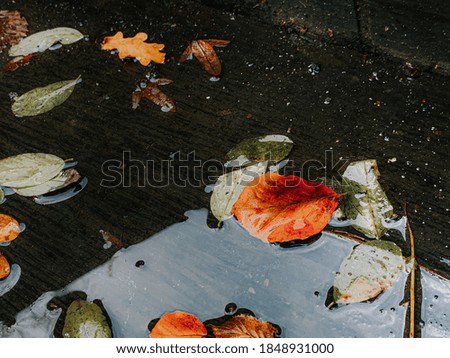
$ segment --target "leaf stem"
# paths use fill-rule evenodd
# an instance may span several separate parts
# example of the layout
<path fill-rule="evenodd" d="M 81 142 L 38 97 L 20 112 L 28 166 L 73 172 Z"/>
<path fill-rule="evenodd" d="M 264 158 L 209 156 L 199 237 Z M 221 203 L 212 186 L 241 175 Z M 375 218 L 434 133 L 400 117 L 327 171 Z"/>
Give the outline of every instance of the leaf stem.
<path fill-rule="evenodd" d="M 415 275 L 416 265 L 415 254 L 414 237 L 407 214 L 406 203 L 404 206 L 404 214 L 406 218 L 406 221 L 408 232 L 410 239 L 411 252 L 410 259 L 412 262 L 412 268 L 410 276 L 410 309 L 409 332 L 409 338 L 415 338 L 414 326 L 415 328 L 415 319 L 414 321 L 415 315 Z"/>

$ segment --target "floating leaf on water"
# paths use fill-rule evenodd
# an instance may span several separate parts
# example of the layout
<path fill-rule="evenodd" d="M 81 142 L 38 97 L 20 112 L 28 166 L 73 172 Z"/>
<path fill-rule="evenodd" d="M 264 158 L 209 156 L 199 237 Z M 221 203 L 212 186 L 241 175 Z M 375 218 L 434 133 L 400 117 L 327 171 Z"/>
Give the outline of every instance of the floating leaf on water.
<path fill-rule="evenodd" d="M 16 117 L 35 116 L 44 113 L 65 102 L 73 92 L 75 85 L 81 82 L 81 77 L 76 78 L 78 79 L 58 82 L 42 87 L 36 88 L 16 98 L 15 99 L 12 105 L 12 111 Z"/>
<path fill-rule="evenodd" d="M 147 84 L 145 88 L 141 89 L 138 91 L 133 92 L 132 100 L 133 104 L 133 109 L 137 108 L 140 98 L 142 96 L 148 99 L 154 103 L 160 106 L 163 112 L 176 112 L 176 106 L 174 101 L 167 95 L 160 90 L 158 86 L 173 83 L 173 81 L 169 79 L 160 79 L 152 78 Z"/>
<path fill-rule="evenodd" d="M 367 236 L 378 239 L 386 233 L 389 229 L 385 223 L 393 214 L 393 208 L 381 186 L 378 181 L 380 175 L 377 164 L 375 160 L 365 160 L 351 163 L 344 172 L 340 191 L 348 194 L 343 199 L 340 206 L 346 217 L 350 220 L 353 227 Z"/>
<path fill-rule="evenodd" d="M 0 251 L 0 280 L 5 278 L 10 274 L 11 268 L 8 261 L 2 253 Z"/>
<path fill-rule="evenodd" d="M 201 321 L 194 315 L 189 313 L 178 311 L 173 311 L 175 312 L 166 313 L 160 318 L 150 331 L 150 338 L 201 338 L 207 336 L 207 330 Z"/>
<path fill-rule="evenodd" d="M 292 149 L 294 144 L 291 139 L 283 135 L 268 135 L 244 140 L 227 153 L 226 157 L 229 161 L 228 166 L 234 167 L 257 162 L 268 161 L 271 163 L 275 163 L 281 161 L 289 154 Z"/>
<path fill-rule="evenodd" d="M 164 48 L 164 44 L 152 43 L 146 43 L 148 36 L 146 33 L 137 33 L 133 38 L 124 38 L 123 33 L 119 31 L 113 36 L 105 37 L 101 46 L 102 49 L 107 50 L 118 50 L 120 60 L 128 57 L 135 58 L 144 66 L 148 65 L 153 61 L 157 63 L 164 63 L 165 57 L 165 53 L 159 52 Z"/>
<path fill-rule="evenodd" d="M 48 205 L 57 203 L 62 202 L 71 198 L 78 194 L 86 187 L 88 183 L 88 178 L 84 177 L 76 183 L 73 183 L 67 187 L 50 193 L 38 196 L 34 198 L 35 203 L 42 205 Z"/>
<path fill-rule="evenodd" d="M 3 70 L 11 72 L 17 70 L 18 68 L 29 64 L 30 61 L 33 56 L 32 54 L 28 54 L 30 55 L 23 56 L 19 56 L 15 57 L 8 62 L 8 63 L 4 65 Z"/>
<path fill-rule="evenodd" d="M 10 216 L 2 214 L 0 214 L 0 242 L 8 242 L 12 241 L 17 238 L 21 231 L 19 223 L 15 219 Z"/>
<path fill-rule="evenodd" d="M 9 44 L 13 45 L 18 43 L 23 37 L 25 37 L 28 31 L 28 25 L 27 21 L 18 11 L 14 11 L 2 10 L 0 13 L 0 53 L 5 46 Z"/>
<path fill-rule="evenodd" d="M 75 300 L 70 305 L 67 310 L 62 334 L 64 338 L 112 338 L 112 332 L 107 318 L 102 309 L 97 303 L 81 300 Z"/>
<path fill-rule="evenodd" d="M 80 174 L 74 169 L 68 169 L 61 172 L 54 178 L 39 185 L 28 187 L 16 188 L 15 191 L 18 195 L 29 197 L 32 196 L 37 196 L 52 192 L 64 188 L 80 179 Z"/>
<path fill-rule="evenodd" d="M 195 40 L 190 43 L 185 50 L 181 56 L 179 60 L 180 63 L 188 59 L 192 59 L 192 56 L 195 56 L 202 65 L 205 71 L 214 77 L 213 81 L 217 79 L 221 72 L 221 63 L 213 47 L 216 46 L 224 46 L 228 45 L 231 41 L 225 40 L 208 39 L 210 40 Z"/>
<path fill-rule="evenodd" d="M 241 314 L 233 316 L 225 322 L 219 325 L 207 324 L 206 327 L 211 330 L 215 338 L 275 338 L 279 332 L 279 327 L 275 326 L 269 322 L 264 322 L 259 320 L 255 317 L 250 315 Z"/>
<path fill-rule="evenodd" d="M 234 215 L 250 234 L 266 242 L 285 242 L 295 240 L 303 240 L 320 232 L 327 224 L 339 202 L 340 195 L 323 184 L 310 182 L 296 176 L 283 176 L 273 172 L 269 172 L 255 179 L 245 187 L 232 209 Z"/>
<path fill-rule="evenodd" d="M 400 273 L 406 269 L 405 259 L 402 255 L 401 250 L 395 243 L 383 240 L 372 241 L 356 246 L 350 254 L 344 259 L 336 276 L 334 282 L 334 302 L 338 304 L 345 304 L 366 301 L 376 297 L 385 290 L 392 286 L 395 281 L 399 278 Z"/>
<path fill-rule="evenodd" d="M 223 221 L 233 216 L 232 211 L 233 206 L 246 186 L 254 179 L 265 173 L 267 166 L 267 162 L 263 162 L 240 169 L 221 175 L 218 179 L 211 196 L 210 203 L 211 210 L 213 214 L 219 221 Z"/>
<path fill-rule="evenodd" d="M 32 34 L 24 38 L 17 44 L 12 46 L 9 51 L 9 56 L 13 57 L 18 56 L 23 56 L 38 52 L 42 52 L 46 50 L 56 43 L 60 43 L 64 45 L 70 44 L 78 41 L 84 37 L 82 33 L 75 29 L 66 27 L 59 27 L 57 28 L 51 29 Z"/>
<path fill-rule="evenodd" d="M 55 177 L 63 168 L 64 164 L 64 160 L 52 154 L 40 153 L 23 153 L 0 160 L 0 185 L 3 186 L 16 188 L 29 187 L 41 184 Z"/>

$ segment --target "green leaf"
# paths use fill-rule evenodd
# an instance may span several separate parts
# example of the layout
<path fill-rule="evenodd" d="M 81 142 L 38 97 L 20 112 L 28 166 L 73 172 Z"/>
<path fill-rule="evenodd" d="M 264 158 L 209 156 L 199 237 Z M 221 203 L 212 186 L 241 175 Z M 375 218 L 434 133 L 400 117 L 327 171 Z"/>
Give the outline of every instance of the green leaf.
<path fill-rule="evenodd" d="M 61 104 L 68 99 L 68 98 L 72 93 L 75 85 L 82 81 L 79 76 L 77 79 L 57 82 L 44 87 L 40 87 L 32 90 L 16 98 L 12 105 L 12 112 L 18 117 L 38 115 L 44 113 Z"/>
<path fill-rule="evenodd" d="M 41 184 L 55 177 L 61 171 L 64 166 L 64 160 L 52 154 L 40 153 L 25 153 L 0 160 L 0 185 L 3 186 L 17 188 L 28 187 Z"/>
<path fill-rule="evenodd" d="M 80 178 L 80 174 L 74 169 L 68 169 L 61 172 L 54 178 L 41 184 L 35 186 L 19 188 L 15 188 L 14 191 L 19 195 L 28 197 L 33 196 L 37 196 L 49 193 L 53 191 L 61 189 L 67 186 L 76 181 Z"/>
<path fill-rule="evenodd" d="M 393 208 L 390 202 L 378 181 L 380 174 L 375 160 L 366 160 L 351 163 L 344 172 L 342 183 L 338 191 L 348 194 L 341 200 L 340 206 L 345 216 L 351 221 L 351 225 L 357 230 L 369 237 L 378 239 L 382 236 L 389 230 L 385 224 L 387 219 L 393 215 Z"/>
<path fill-rule="evenodd" d="M 245 140 L 240 143 L 230 151 L 227 153 L 228 165 L 234 167 L 258 162 L 267 161 L 271 163 L 275 163 L 282 160 L 289 154 L 292 149 L 294 144 L 291 139 L 283 135 L 267 135 Z"/>
<path fill-rule="evenodd" d="M 9 51 L 9 56 L 13 57 L 18 56 L 23 56 L 38 52 L 43 52 L 56 43 L 60 43 L 64 45 L 73 43 L 81 39 L 85 36 L 76 29 L 64 27 L 59 27 L 53 29 L 42 31 L 23 38 L 18 44 L 12 46 Z"/>
<path fill-rule="evenodd" d="M 112 333 L 108 321 L 101 308 L 94 302 L 90 302 L 82 300 L 75 300 L 70 305 L 67 310 L 62 334 L 64 338 L 112 338 Z"/>
<path fill-rule="evenodd" d="M 211 210 L 213 214 L 219 221 L 223 221 L 233 216 L 232 211 L 233 206 L 246 186 L 255 178 L 265 173 L 268 162 L 262 162 L 257 164 L 233 171 L 222 175 L 218 178 L 217 183 L 211 196 L 210 203 Z"/>
<path fill-rule="evenodd" d="M 4 194 L 3 190 L 0 188 L 0 204 L 3 203 L 5 195 Z"/>
<path fill-rule="evenodd" d="M 356 246 L 350 254 L 344 259 L 336 276 L 334 282 L 334 302 L 340 304 L 345 304 L 365 301 L 374 298 L 393 285 L 397 280 L 401 272 L 407 269 L 404 257 L 402 256 L 401 249 L 393 242 L 378 240 L 380 241 L 372 241 Z"/>

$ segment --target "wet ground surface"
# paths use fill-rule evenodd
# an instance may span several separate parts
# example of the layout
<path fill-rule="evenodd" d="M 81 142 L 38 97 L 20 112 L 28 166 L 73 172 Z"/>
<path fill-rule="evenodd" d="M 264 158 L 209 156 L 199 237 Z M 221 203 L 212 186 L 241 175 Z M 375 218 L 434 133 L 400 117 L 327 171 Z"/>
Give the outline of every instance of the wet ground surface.
<path fill-rule="evenodd" d="M 416 254 L 418 262 L 450 278 L 448 171 L 450 98 L 448 77 L 425 68 L 418 78 L 408 78 L 404 70 L 405 62 L 386 55 L 372 53 L 351 43 L 346 46 L 336 45 L 333 38 L 307 39 L 283 27 L 191 2 L 119 1 L 95 1 L 74 5 L 68 1 L 2 1 L 2 9 L 19 10 L 28 20 L 30 33 L 61 26 L 75 27 L 88 36 L 87 40 L 36 56 L 29 65 L 11 73 L 1 73 L 0 90 L 0 153 L 2 157 L 28 152 L 45 152 L 77 160 L 79 171 L 90 179 L 87 188 L 77 196 L 60 204 L 41 207 L 28 198 L 12 196 L 1 207 L 1 212 L 15 217 L 28 226 L 18 239 L 2 250 L 9 260 L 23 268 L 20 280 L 12 290 L 0 298 L 0 320 L 10 325 L 18 312 L 31 304 L 44 292 L 60 288 L 109 259 L 115 252 L 114 247 L 105 250 L 100 230 L 110 231 L 127 245 L 138 243 L 173 223 L 182 221 L 187 210 L 209 206 L 210 195 L 204 192 L 205 185 L 215 181 L 214 163 L 223 162 L 225 153 L 242 139 L 273 133 L 289 135 L 296 144 L 290 157 L 295 163 L 288 169 L 312 180 L 341 173 L 346 160 L 377 159 L 382 178 L 380 182 L 400 215 L 406 202 L 416 240 Z M 149 70 L 132 61 L 120 61 L 116 55 L 100 49 L 102 39 L 119 31 L 130 37 L 140 31 L 148 33 L 151 41 L 165 43 L 166 63 L 157 67 L 158 75 L 175 81 L 163 89 L 177 104 L 177 113 L 163 113 L 152 103 L 143 101 L 137 110 L 131 110 L 131 92 Z M 10 109 L 9 92 L 24 93 L 31 89 L 61 80 L 73 79 L 81 75 L 82 81 L 64 104 L 39 117 L 15 118 Z M 222 80 L 212 83 L 197 61 L 176 63 L 187 43 L 196 38 L 214 38 L 230 40 L 231 44 L 217 51 L 223 65 Z M 125 186 L 107 187 L 100 185 L 107 178 L 102 171 L 103 162 L 111 160 L 123 161 L 125 151 Z M 138 174 L 139 161 L 146 162 L 159 173 L 171 156 L 177 160 L 172 164 L 191 180 L 189 184 L 170 173 L 157 174 L 144 185 Z M 307 68 L 312 63 L 319 64 L 320 72 L 313 76 Z M 7 54 L 1 54 L 2 65 L 7 62 Z"/>

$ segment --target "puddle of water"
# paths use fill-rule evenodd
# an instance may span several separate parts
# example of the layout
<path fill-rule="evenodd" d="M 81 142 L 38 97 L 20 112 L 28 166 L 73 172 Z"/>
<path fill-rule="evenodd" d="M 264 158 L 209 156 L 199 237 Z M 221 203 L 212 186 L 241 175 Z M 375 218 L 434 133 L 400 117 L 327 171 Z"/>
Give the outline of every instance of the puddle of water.
<path fill-rule="evenodd" d="M 222 229 L 211 229 L 206 225 L 207 209 L 201 209 L 187 212 L 188 220 L 171 226 L 143 242 L 118 251 L 108 262 L 86 274 L 59 291 L 45 293 L 29 308 L 18 314 L 16 324 L 11 327 L 0 327 L 0 336 L 9 337 L 51 337 L 55 322 L 60 313 L 48 311 L 45 306 L 51 298 L 79 290 L 86 292 L 89 300 L 101 299 L 112 321 L 114 337 L 148 337 L 148 322 L 168 311 L 180 310 L 195 313 L 202 321 L 223 315 L 223 307 L 230 302 L 252 310 L 260 319 L 270 321 L 281 326 L 284 337 L 402 337 L 406 307 L 399 306 L 404 294 L 405 274 L 388 290 L 371 303 L 357 303 L 330 310 L 324 306 L 328 290 L 332 286 L 336 270 L 356 243 L 326 233 L 311 245 L 285 249 L 265 243 L 251 236 L 233 219 L 225 221 Z M 428 300 L 433 300 L 436 294 L 440 299 L 433 301 L 432 312 L 442 318 L 444 314 L 450 315 L 450 284 L 430 275 L 423 275 L 424 292 Z M 427 326 L 429 320 L 436 320 L 425 306 L 423 315 L 425 321 L 424 336 L 431 337 L 450 336 L 449 324 Z"/>

